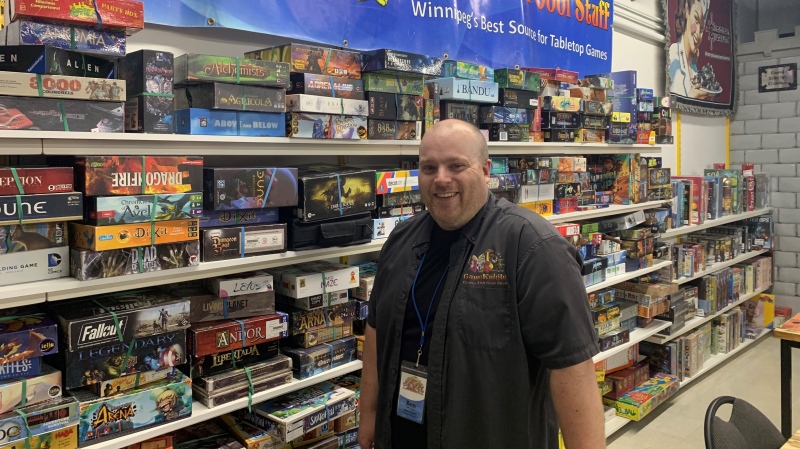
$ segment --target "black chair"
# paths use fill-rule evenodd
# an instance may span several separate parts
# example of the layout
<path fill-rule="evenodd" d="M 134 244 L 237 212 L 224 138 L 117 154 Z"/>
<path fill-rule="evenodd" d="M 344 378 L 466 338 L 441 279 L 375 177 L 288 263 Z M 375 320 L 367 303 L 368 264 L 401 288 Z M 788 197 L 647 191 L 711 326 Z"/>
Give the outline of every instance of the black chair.
<path fill-rule="evenodd" d="M 714 400 L 709 406 L 705 416 L 704 427 L 705 445 L 706 449 L 779 449 L 785 444 L 786 440 L 772 422 L 757 409 L 744 400 L 728 396 L 723 396 Z M 725 421 L 716 416 L 717 411 L 723 404 L 733 404 L 730 421 Z"/>

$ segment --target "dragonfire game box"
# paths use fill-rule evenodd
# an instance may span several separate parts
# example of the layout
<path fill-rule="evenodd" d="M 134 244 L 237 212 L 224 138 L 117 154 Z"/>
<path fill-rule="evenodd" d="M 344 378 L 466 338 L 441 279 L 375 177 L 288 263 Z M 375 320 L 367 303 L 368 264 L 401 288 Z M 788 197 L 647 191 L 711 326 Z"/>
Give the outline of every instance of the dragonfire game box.
<path fill-rule="evenodd" d="M 376 175 L 374 170 L 343 166 L 339 166 L 324 164 L 311 164 L 298 166 L 299 194 L 299 203 L 295 214 L 303 221 L 313 221 L 352 215 L 370 211 L 375 208 Z"/>
<path fill-rule="evenodd" d="M 202 179 L 203 161 L 202 157 L 186 156 L 182 157 L 140 156 L 88 156 L 75 159 L 75 176 L 77 189 L 87 196 L 111 195 L 170 194 L 203 191 Z"/>

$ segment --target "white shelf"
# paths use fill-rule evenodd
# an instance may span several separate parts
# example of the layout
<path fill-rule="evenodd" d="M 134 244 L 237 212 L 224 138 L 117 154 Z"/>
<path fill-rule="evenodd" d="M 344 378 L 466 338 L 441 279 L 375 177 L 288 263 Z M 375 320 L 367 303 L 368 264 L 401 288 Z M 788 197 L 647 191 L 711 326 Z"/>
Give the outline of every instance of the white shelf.
<path fill-rule="evenodd" d="M 417 156 L 420 141 L 345 140 L 324 140 L 292 138 L 221 136 L 140 134 L 134 133 L 90 133 L 16 130 L 12 131 L 0 131 L 0 154 L 7 155 L 32 154 L 61 155 L 145 155 L 156 154 L 209 156 L 216 155 L 312 156 L 337 156 L 341 155 L 362 156 Z M 661 146 L 640 145 L 519 142 L 489 142 L 490 153 L 495 155 L 562 154 L 578 155 L 616 153 L 657 153 L 661 151 Z"/>
<path fill-rule="evenodd" d="M 692 377 L 687 377 L 680 383 L 680 387 L 683 388 L 695 380 L 702 376 L 715 367 L 757 341 L 771 332 L 773 329 L 764 329 L 754 340 L 747 339 L 736 348 L 725 354 L 721 354 L 713 355 L 709 360 L 705 361 L 701 370 Z"/>
<path fill-rule="evenodd" d="M 645 340 L 649 342 L 659 344 L 663 344 L 689 332 L 694 329 L 712 320 L 737 306 L 769 289 L 771 285 L 767 286 L 750 293 L 740 296 L 739 300 L 715 313 L 706 317 L 701 317 L 697 316 L 687 321 L 684 327 L 680 330 L 673 334 L 668 336 L 660 335 L 653 335 Z"/>
<path fill-rule="evenodd" d="M 661 269 L 669 266 L 673 263 L 670 261 L 655 260 L 653 266 L 651 267 L 634 271 L 625 273 L 620 275 L 609 278 L 605 281 L 586 288 L 588 293 L 601 290 L 629 280 Z"/>
<path fill-rule="evenodd" d="M 626 350 L 630 347 L 642 341 L 660 331 L 670 326 L 670 322 L 659 320 L 655 320 L 647 326 L 648 327 L 635 329 L 630 335 L 629 342 L 606 351 L 601 352 L 593 357 L 593 362 L 596 363 Z"/>
<path fill-rule="evenodd" d="M 648 202 L 628 205 L 611 205 L 606 208 L 602 208 L 584 211 L 572 212 L 564 214 L 547 216 L 545 218 L 552 223 L 561 223 L 576 220 L 582 220 L 628 213 L 659 207 L 666 203 L 665 201 L 652 201 Z"/>
<path fill-rule="evenodd" d="M 622 428 L 627 424 L 633 421 L 615 415 L 615 417 L 605 423 L 605 437 L 608 438 Z"/>
<path fill-rule="evenodd" d="M 671 281 L 676 284 L 682 284 L 702 277 L 708 274 L 714 273 L 724 268 L 729 267 L 770 251 L 770 249 L 761 249 L 763 250 L 751 251 L 743 254 L 733 259 L 723 262 L 718 262 L 710 265 L 708 269 L 697 273 L 691 277 L 684 277 Z"/>
<path fill-rule="evenodd" d="M 106 441 L 100 441 L 89 447 L 100 449 L 118 449 L 155 437 L 169 433 L 187 427 L 201 423 L 213 418 L 247 407 L 248 399 L 244 398 L 210 409 L 196 401 L 192 403 L 192 416 L 182 419 Z M 354 361 L 334 369 L 303 380 L 294 380 L 287 384 L 265 391 L 254 394 L 252 401 L 254 405 L 285 394 L 340 376 L 362 369 L 362 361 Z"/>
<path fill-rule="evenodd" d="M 667 239 L 710 228 L 739 221 L 748 218 L 755 217 L 770 213 L 772 210 L 771 206 L 766 208 L 729 216 L 713 220 L 709 220 L 699 225 L 693 225 L 672 229 L 658 235 L 658 238 Z"/>

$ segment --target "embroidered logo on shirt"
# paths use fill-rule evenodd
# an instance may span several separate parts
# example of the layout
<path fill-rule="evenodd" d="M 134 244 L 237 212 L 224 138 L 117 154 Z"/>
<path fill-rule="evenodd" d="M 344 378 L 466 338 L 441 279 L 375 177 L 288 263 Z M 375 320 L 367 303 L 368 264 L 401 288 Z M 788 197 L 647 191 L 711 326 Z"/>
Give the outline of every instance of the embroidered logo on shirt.
<path fill-rule="evenodd" d="M 473 286 L 507 286 L 508 284 L 505 268 L 504 260 L 500 253 L 492 249 L 489 249 L 479 254 L 471 256 L 468 262 L 469 266 L 467 271 L 463 276 L 463 284 Z"/>

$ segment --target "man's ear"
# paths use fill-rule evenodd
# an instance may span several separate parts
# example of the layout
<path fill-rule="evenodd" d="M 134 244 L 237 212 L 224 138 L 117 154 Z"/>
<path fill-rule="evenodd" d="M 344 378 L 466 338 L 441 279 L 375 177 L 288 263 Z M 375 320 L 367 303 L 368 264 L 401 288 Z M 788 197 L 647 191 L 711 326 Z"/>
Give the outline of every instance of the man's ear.
<path fill-rule="evenodd" d="M 486 159 L 482 167 L 484 175 L 486 179 L 487 184 L 488 184 L 490 177 L 491 168 L 492 162 L 491 164 L 491 159 Z"/>

